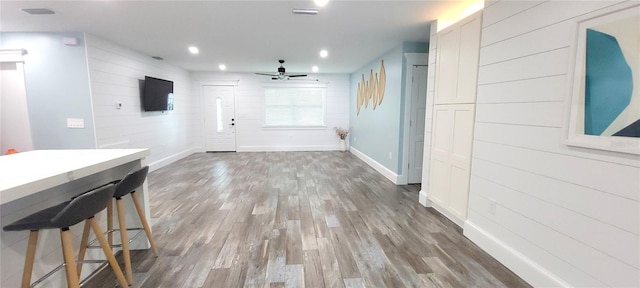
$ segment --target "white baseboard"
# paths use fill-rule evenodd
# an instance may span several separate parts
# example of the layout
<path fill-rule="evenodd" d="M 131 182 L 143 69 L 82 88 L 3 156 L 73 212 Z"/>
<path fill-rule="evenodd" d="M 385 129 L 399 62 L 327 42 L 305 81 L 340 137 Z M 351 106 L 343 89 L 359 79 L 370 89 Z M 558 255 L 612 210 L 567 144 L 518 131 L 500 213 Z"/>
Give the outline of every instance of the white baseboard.
<path fill-rule="evenodd" d="M 431 207 L 432 205 L 432 203 L 428 198 L 427 192 L 421 189 L 419 193 L 419 203 L 425 207 Z"/>
<path fill-rule="evenodd" d="M 462 228 L 464 225 L 464 220 L 461 220 L 456 217 L 446 209 L 441 206 L 435 202 L 429 201 L 431 203 L 431 207 L 432 207 L 444 216 L 460 227 Z"/>
<path fill-rule="evenodd" d="M 376 161 L 360 151 L 352 147 L 348 150 L 354 155 L 366 163 L 391 181 L 396 185 L 399 183 L 398 179 L 398 175 L 392 171 Z"/>
<path fill-rule="evenodd" d="M 174 154 L 164 158 L 148 164 L 150 172 L 154 171 L 161 168 L 190 155 L 199 152 L 201 152 L 201 147 L 194 147 L 179 153 Z"/>
<path fill-rule="evenodd" d="M 463 234 L 482 249 L 523 279 L 535 287 L 572 287 L 570 285 L 553 274 L 516 250 L 468 220 L 464 224 Z"/>
<path fill-rule="evenodd" d="M 237 152 L 271 152 L 292 151 L 296 152 L 309 151 L 338 151 L 340 146 L 336 145 L 301 145 L 297 146 L 237 146 Z"/>

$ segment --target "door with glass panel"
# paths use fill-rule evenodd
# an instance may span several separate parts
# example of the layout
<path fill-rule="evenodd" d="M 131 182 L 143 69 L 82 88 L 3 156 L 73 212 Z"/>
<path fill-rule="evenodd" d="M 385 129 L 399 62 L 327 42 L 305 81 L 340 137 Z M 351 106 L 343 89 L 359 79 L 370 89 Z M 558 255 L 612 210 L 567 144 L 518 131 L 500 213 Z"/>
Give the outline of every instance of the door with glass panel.
<path fill-rule="evenodd" d="M 230 85 L 208 85 L 203 87 L 204 116 L 205 138 L 205 151 L 236 151 L 236 139 L 235 96 L 236 86 Z"/>

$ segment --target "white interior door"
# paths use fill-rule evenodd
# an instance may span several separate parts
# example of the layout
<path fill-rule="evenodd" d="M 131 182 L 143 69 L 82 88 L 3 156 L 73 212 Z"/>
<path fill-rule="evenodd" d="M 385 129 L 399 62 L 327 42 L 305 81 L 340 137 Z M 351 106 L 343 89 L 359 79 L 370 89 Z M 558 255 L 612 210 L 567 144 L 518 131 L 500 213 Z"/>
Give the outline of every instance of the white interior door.
<path fill-rule="evenodd" d="M 236 151 L 236 139 L 235 94 L 235 86 L 229 85 L 207 85 L 203 87 L 204 116 L 205 138 L 205 151 Z"/>
<path fill-rule="evenodd" d="M 20 152 L 24 152 L 33 150 L 33 146 L 27 101 L 26 90 L 24 76 L 23 63 L 19 62 L 2 62 L 0 65 L 0 155 L 6 153 L 8 149 L 13 148 Z"/>
<path fill-rule="evenodd" d="M 408 183 L 421 183 L 422 177 L 423 155 L 424 145 L 425 125 L 427 78 L 427 65 L 414 65 L 412 71 L 411 107 L 410 124 L 409 151 Z"/>

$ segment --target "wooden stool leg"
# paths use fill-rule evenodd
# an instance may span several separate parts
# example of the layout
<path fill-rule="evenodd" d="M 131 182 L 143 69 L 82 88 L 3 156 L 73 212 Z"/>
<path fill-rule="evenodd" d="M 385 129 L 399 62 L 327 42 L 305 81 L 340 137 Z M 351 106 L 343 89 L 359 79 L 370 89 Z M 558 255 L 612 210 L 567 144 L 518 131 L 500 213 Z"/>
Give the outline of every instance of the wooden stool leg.
<path fill-rule="evenodd" d="M 24 265 L 22 281 L 21 288 L 29 288 L 30 286 L 31 279 L 34 261 L 37 244 L 38 237 L 39 231 L 35 230 L 30 232 L 29 237 L 28 243 L 27 252 Z"/>
<path fill-rule="evenodd" d="M 108 244 L 112 247 L 114 243 L 113 240 L 113 233 L 108 231 L 113 231 L 113 201 L 109 201 L 109 202 L 106 209 L 107 211 L 107 228 L 108 234 L 107 236 L 108 240 Z"/>
<path fill-rule="evenodd" d="M 72 244 L 73 242 L 72 238 L 71 233 L 68 228 L 64 228 L 60 230 L 61 235 L 61 239 L 63 251 L 63 256 L 65 264 L 66 276 L 67 280 L 67 284 L 69 288 L 75 288 L 79 287 L 79 279 L 77 273 L 76 266 L 75 257 Z"/>
<path fill-rule="evenodd" d="M 117 278 L 120 284 L 123 288 L 129 286 L 119 266 L 105 237 L 104 238 L 103 232 L 99 225 L 95 219 L 95 218 L 88 219 L 95 234 L 103 250 L 105 255 Z"/>
<path fill-rule="evenodd" d="M 154 252 L 155 256 L 158 257 L 158 251 L 153 238 L 150 227 L 145 216 L 142 206 L 138 199 L 135 191 L 131 192 L 133 193 L 130 193 L 136 208 L 138 214 L 140 219 L 143 226 L 143 228 L 149 241 L 153 252 Z"/>
<path fill-rule="evenodd" d="M 81 277 L 82 267 L 83 266 L 82 262 L 84 259 L 86 252 L 87 249 L 90 230 L 90 225 L 88 221 L 85 221 L 84 227 L 83 229 L 83 233 L 77 259 L 77 273 L 79 278 Z"/>
<path fill-rule="evenodd" d="M 119 227 L 121 238 L 123 257 L 124 259 L 125 273 L 127 281 L 130 286 L 132 283 L 132 273 L 130 253 L 129 244 L 129 239 L 127 233 L 127 228 L 125 218 L 125 214 L 123 204 L 121 199 L 116 199 L 116 207 L 118 215 Z"/>

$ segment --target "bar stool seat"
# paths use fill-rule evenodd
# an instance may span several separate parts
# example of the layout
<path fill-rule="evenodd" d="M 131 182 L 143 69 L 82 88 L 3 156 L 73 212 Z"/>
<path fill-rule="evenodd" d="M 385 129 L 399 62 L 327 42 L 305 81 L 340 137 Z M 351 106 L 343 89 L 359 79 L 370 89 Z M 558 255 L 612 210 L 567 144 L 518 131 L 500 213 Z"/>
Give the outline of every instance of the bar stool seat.
<path fill-rule="evenodd" d="M 100 187 L 81 195 L 74 199 L 45 209 L 32 214 L 4 227 L 4 231 L 19 231 L 30 230 L 29 240 L 25 262 L 21 287 L 25 288 L 31 286 L 31 278 L 39 230 L 50 229 L 60 229 L 64 263 L 53 271 L 45 276 L 49 276 L 63 265 L 65 268 L 68 287 L 79 287 L 79 280 L 73 248 L 73 242 L 69 227 L 83 221 L 93 228 L 94 232 L 98 237 L 106 257 L 121 285 L 127 288 L 127 282 L 110 249 L 100 227 L 93 217 L 98 213 L 106 208 L 115 191 L 115 186 L 111 184 Z M 34 283 L 34 285 L 40 282 L 42 278 Z"/>
<path fill-rule="evenodd" d="M 130 286 L 132 283 L 132 272 L 130 251 L 129 246 L 130 241 L 127 231 L 134 230 L 144 230 L 150 244 L 152 250 L 156 257 L 158 256 L 158 251 L 149 225 L 144 213 L 143 207 L 136 195 L 136 189 L 142 186 L 148 175 L 149 165 L 127 174 L 121 181 L 117 182 L 113 197 L 115 199 L 119 225 L 119 229 L 113 229 L 113 214 L 112 201 L 109 201 L 107 208 L 107 224 L 108 242 L 111 247 L 121 247 L 123 256 L 126 279 Z M 131 195 L 131 197 L 143 228 L 127 228 L 122 198 L 127 195 Z M 81 244 L 82 246 L 78 257 L 81 261 L 84 256 L 84 252 L 85 248 L 92 248 L 91 242 L 88 242 L 88 228 L 85 228 Z M 112 233 L 118 230 L 120 233 L 121 245 L 113 245 L 113 237 Z"/>

